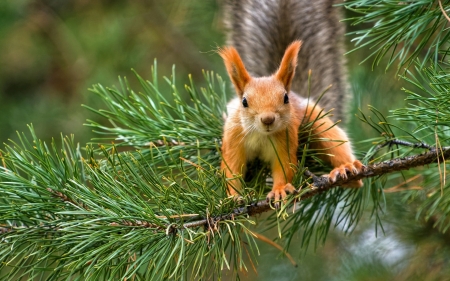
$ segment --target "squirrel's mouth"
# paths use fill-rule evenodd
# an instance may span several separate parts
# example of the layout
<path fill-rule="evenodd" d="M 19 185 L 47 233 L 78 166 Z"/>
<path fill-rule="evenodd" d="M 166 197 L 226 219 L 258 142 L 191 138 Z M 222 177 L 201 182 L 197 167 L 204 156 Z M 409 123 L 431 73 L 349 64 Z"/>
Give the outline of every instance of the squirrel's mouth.
<path fill-rule="evenodd" d="M 272 128 L 266 128 L 268 127 L 264 128 L 265 129 L 261 130 L 264 134 L 270 134 L 274 132 L 274 128 L 270 127 Z"/>

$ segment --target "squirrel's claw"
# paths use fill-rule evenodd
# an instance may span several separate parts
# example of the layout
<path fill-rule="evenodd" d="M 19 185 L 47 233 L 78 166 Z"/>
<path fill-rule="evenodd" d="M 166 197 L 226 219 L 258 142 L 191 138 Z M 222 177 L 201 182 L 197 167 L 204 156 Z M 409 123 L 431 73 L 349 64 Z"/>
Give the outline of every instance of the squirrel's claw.
<path fill-rule="evenodd" d="M 358 160 L 356 160 L 352 163 L 347 163 L 343 164 L 338 167 L 335 168 L 329 173 L 328 177 L 330 182 L 332 183 L 336 182 L 338 176 L 342 179 L 347 179 L 347 173 L 351 174 L 355 174 L 359 172 L 364 170 L 365 166 Z M 352 181 L 344 185 L 346 187 L 363 187 L 363 183 L 361 179 L 356 181 Z"/>
<path fill-rule="evenodd" d="M 243 196 L 236 193 L 237 194 L 231 195 L 228 197 L 232 197 L 233 200 L 239 205 L 243 204 L 245 201 L 244 202 L 244 198 Z"/>
<path fill-rule="evenodd" d="M 269 192 L 266 198 L 267 202 L 274 201 L 274 206 L 277 210 L 280 206 L 281 201 L 285 200 L 287 194 L 293 194 L 297 192 L 297 191 L 292 184 L 288 183 L 286 185 L 282 186 L 274 186 L 271 192 Z"/>

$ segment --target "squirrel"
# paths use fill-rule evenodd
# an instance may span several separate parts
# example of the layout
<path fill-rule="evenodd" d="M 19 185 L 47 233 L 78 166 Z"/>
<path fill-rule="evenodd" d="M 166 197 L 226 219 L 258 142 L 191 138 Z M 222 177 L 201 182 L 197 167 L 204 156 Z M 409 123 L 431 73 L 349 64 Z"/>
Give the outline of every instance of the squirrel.
<path fill-rule="evenodd" d="M 219 50 L 219 54 L 223 59 L 229 76 L 238 95 L 227 104 L 227 114 L 223 132 L 221 169 L 228 179 L 228 191 L 230 195 L 236 196 L 241 187 L 236 175 L 245 173 L 247 162 L 258 158 L 270 164 L 273 181 L 273 187 L 266 199 L 278 201 L 284 199 L 288 193 L 293 193 L 297 190 L 291 183 L 295 172 L 290 164 L 297 164 L 297 155 L 299 127 L 307 122 L 316 120 L 312 127 L 312 135 L 319 138 L 344 141 L 340 146 L 331 141 L 315 142 L 314 148 L 322 149 L 324 153 L 319 156 L 331 164 L 334 168 L 328 175 L 330 181 L 335 182 L 338 176 L 345 178 L 348 172 L 353 173 L 361 170 L 364 166 L 354 155 L 346 133 L 340 128 L 327 116 L 323 116 L 323 109 L 309 99 L 303 98 L 290 89 L 296 84 L 294 78 L 298 63 L 298 56 L 302 43 L 299 39 L 294 41 L 286 48 L 279 67 L 272 75 L 259 77 L 248 72 L 236 48 L 232 47 L 225 47 Z M 269 5 L 278 5 L 278 10 L 284 11 L 287 17 L 289 7 L 288 3 L 295 3 L 288 0 L 279 1 L 262 1 Z M 231 1 L 234 5 L 232 10 L 241 5 L 251 5 L 255 2 L 261 5 L 261 1 Z M 255 17 L 260 17 L 260 21 L 270 21 L 274 19 L 255 11 Z M 359 187 L 363 185 L 362 180 L 349 183 L 347 187 Z M 251 60 L 252 54 L 247 53 L 247 60 L 258 65 L 258 59 Z M 259 44 L 254 38 L 255 42 L 248 42 L 240 41 L 240 46 L 247 44 Z M 278 64 L 276 57 L 263 60 L 272 60 L 271 64 Z M 248 28 L 259 26 L 247 21 Z M 343 93 L 334 98 L 342 102 Z M 299 71 L 306 71 L 303 64 Z M 264 31 L 256 29 L 254 33 L 260 33 Z M 262 5 L 262 10 L 267 10 L 267 6 Z M 264 46 L 256 46 L 252 48 L 264 48 Z M 271 29 L 269 22 L 265 26 Z M 280 18 L 285 21 L 290 18 Z M 280 32 L 284 30 L 274 29 Z"/>
<path fill-rule="evenodd" d="M 328 175 L 331 182 L 335 182 L 338 175 L 345 179 L 347 172 L 353 173 L 359 171 L 363 168 L 363 164 L 355 158 L 347 136 L 329 117 L 323 117 L 323 111 L 321 107 L 290 91 L 297 64 L 297 57 L 302 41 L 294 41 L 286 50 L 278 69 L 272 76 L 258 77 L 252 77 L 247 71 L 236 49 L 232 47 L 225 47 L 219 51 L 238 96 L 229 102 L 227 106 L 228 115 L 225 122 L 222 146 L 222 157 L 221 170 L 225 171 L 226 177 L 232 179 L 235 174 L 244 173 L 248 161 L 258 158 L 270 164 L 273 180 L 273 189 L 267 196 L 268 201 L 273 199 L 277 201 L 285 198 L 288 193 L 294 193 L 295 189 L 291 183 L 295 172 L 289 165 L 297 163 L 297 156 L 299 128 L 302 123 L 317 120 L 312 127 L 312 134 L 319 138 L 345 141 L 341 145 L 337 145 L 330 141 L 317 142 L 315 146 L 325 152 L 321 157 L 335 167 Z M 235 179 L 229 181 L 228 193 L 235 196 L 240 187 L 240 181 Z M 352 182 L 350 187 L 362 187 L 362 181 Z"/>

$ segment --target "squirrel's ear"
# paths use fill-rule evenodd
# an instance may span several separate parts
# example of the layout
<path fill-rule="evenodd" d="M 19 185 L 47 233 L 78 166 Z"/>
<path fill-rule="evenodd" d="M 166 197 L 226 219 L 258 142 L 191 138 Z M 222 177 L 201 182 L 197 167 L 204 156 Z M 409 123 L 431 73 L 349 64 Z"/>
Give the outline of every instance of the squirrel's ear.
<path fill-rule="evenodd" d="M 297 65 L 297 61 L 298 53 L 302 44 L 302 41 L 296 40 L 289 45 L 286 50 L 281 62 L 280 66 L 275 75 L 277 79 L 279 79 L 284 85 L 286 90 L 289 91 L 293 77 L 294 77 L 295 71 Z"/>
<path fill-rule="evenodd" d="M 244 89 L 247 83 L 250 81 L 251 77 L 246 70 L 244 65 L 236 49 L 232 47 L 226 47 L 219 50 L 219 54 L 223 59 L 229 76 L 237 91 L 238 95 L 243 95 Z"/>

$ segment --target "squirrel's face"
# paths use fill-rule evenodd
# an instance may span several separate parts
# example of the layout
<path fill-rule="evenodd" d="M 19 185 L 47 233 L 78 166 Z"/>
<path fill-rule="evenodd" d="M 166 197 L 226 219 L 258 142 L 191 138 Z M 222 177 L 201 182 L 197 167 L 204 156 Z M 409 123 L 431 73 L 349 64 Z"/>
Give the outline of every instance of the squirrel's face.
<path fill-rule="evenodd" d="M 254 130 L 267 135 L 277 132 L 281 130 L 285 130 L 289 123 L 290 115 L 290 111 L 289 94 L 286 90 L 282 82 L 272 77 L 262 77 L 260 78 L 252 78 L 246 86 L 243 93 L 239 112 L 242 126 L 244 127 L 244 131 L 250 130 Z"/>
<path fill-rule="evenodd" d="M 236 49 L 232 47 L 228 47 L 218 50 L 224 61 L 225 65 L 231 80 L 235 87 L 237 95 L 241 100 L 241 104 L 238 111 L 232 109 L 235 104 L 234 100 L 229 108 L 233 111 L 228 113 L 232 116 L 231 121 L 239 122 L 235 119 L 240 118 L 240 122 L 244 129 L 245 135 L 253 131 L 257 131 L 264 134 L 271 134 L 286 129 L 290 121 L 291 106 L 289 102 L 289 91 L 297 63 L 297 56 L 301 45 L 301 41 L 295 41 L 287 47 L 279 68 L 272 76 L 255 78 L 250 76 L 245 67 Z"/>

